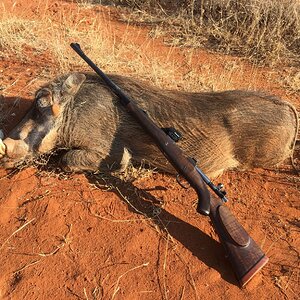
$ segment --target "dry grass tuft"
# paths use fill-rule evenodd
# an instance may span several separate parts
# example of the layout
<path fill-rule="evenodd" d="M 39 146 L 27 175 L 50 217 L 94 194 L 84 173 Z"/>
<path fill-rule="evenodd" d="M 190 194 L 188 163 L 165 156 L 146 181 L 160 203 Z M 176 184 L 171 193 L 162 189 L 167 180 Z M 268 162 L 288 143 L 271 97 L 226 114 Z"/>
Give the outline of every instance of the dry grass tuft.
<path fill-rule="evenodd" d="M 24 19 L 11 15 L 6 15 L 6 17 L 2 17 L 0 21 L 0 51 L 3 56 L 9 56 L 11 52 L 16 54 L 20 57 L 22 57 L 23 49 L 24 46 L 29 46 L 36 49 L 42 50 L 44 47 L 42 39 L 38 39 L 39 33 L 39 22 L 31 20 Z"/>
<path fill-rule="evenodd" d="M 117 178 L 118 178 L 124 182 L 132 182 L 140 178 L 151 178 L 155 172 L 155 169 L 151 168 L 148 167 L 143 164 L 142 164 L 138 166 L 129 165 L 124 172 L 116 172 L 112 174 Z"/>
<path fill-rule="evenodd" d="M 285 71 L 282 77 L 283 77 L 282 79 L 283 83 L 287 90 L 291 93 L 299 93 L 300 91 L 300 73 L 299 69 L 295 68 L 291 68 L 287 70 L 285 70 Z"/>

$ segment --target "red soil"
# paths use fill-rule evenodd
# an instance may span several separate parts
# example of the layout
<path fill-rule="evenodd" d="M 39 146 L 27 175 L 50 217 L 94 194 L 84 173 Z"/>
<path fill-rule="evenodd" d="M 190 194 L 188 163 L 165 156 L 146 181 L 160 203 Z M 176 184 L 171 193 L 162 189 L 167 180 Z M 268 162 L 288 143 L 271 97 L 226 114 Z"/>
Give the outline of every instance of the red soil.
<path fill-rule="evenodd" d="M 180 188 L 173 177 L 161 174 L 140 178 L 130 183 L 107 177 L 91 178 L 85 175 L 69 175 L 30 168 L 10 173 L 6 170 L 0 169 L 0 267 L 0 299 L 9 299 L 296 299 L 299 292 L 299 178 L 288 166 L 275 171 L 259 169 L 247 172 L 226 172 L 219 180 L 225 184 L 230 201 L 227 205 L 253 238 L 266 253 L 271 260 L 262 270 L 244 289 L 240 289 L 209 219 L 195 213 L 196 196 L 193 190 Z M 53 68 L 45 54 L 38 57 L 32 54 L 32 59 L 22 62 L 10 55 L 0 61 L 0 84 L 11 87 L 5 91 L 7 106 L 10 110 L 11 118 L 5 129 L 7 131 L 15 125 L 30 104 L 35 85 L 31 80 L 46 67 Z M 13 1 L 5 0 L 6 10 L 12 9 L 13 14 L 36 18 L 36 8 L 42 6 L 41 1 Z M 288 93 L 277 83 L 266 85 L 266 76 L 274 76 L 266 69 L 257 69 L 256 86 L 285 97 Z M 233 61 L 237 58 L 212 54 L 199 49 L 194 60 L 199 66 L 199 76 L 201 76 L 201 63 L 208 59 L 215 62 L 215 69 L 222 68 L 224 60 Z M 100 11 L 108 22 L 121 34 L 126 26 L 112 17 L 111 9 L 100 7 Z M 53 19 L 57 10 L 63 9 L 71 11 L 76 9 L 75 3 L 49 1 L 48 11 L 53 12 Z M 254 68 L 245 62 L 246 78 L 235 78 L 237 86 L 246 87 Z M 138 39 L 135 34 L 136 27 L 131 27 L 131 40 L 139 43 L 146 37 L 147 29 L 138 29 L 140 34 Z M 162 57 L 170 50 L 159 40 L 153 40 L 153 46 Z M 288 98 L 296 107 L 300 107 L 300 99 L 297 94 Z M 182 51 L 176 50 L 173 55 L 183 60 Z M 22 97 L 17 107 L 12 106 L 16 97 Z M 84 12 L 93 16 L 93 7 Z M 31 55 L 29 48 L 26 55 Z M 29 84 L 30 88 L 23 89 Z"/>

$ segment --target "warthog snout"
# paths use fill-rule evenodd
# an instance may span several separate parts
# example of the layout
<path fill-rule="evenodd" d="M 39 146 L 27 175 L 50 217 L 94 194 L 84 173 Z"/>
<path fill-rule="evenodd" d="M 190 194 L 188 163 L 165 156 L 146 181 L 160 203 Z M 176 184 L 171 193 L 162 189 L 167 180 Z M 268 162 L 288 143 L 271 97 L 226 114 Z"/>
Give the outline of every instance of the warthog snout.
<path fill-rule="evenodd" d="M 17 159 L 25 157 L 27 155 L 29 148 L 27 144 L 24 141 L 20 140 L 14 140 L 10 138 L 6 138 L 3 142 L 4 147 L 5 145 L 5 150 L 4 154 L 8 156 L 9 158 L 13 159 Z"/>

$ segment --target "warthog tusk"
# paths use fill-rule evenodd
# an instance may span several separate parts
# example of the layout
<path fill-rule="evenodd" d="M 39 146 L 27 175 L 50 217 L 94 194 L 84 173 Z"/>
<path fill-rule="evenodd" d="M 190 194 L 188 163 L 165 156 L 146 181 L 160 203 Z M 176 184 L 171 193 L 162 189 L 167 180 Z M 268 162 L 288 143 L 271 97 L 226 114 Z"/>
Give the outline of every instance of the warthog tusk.
<path fill-rule="evenodd" d="M 0 160 L 4 155 L 5 157 L 6 150 L 6 146 L 3 142 L 1 138 L 0 140 Z"/>
<path fill-rule="evenodd" d="M 0 130 L 0 159 L 5 155 L 6 151 L 6 146 L 3 142 L 2 139 L 4 138 L 4 134 L 2 130 Z"/>

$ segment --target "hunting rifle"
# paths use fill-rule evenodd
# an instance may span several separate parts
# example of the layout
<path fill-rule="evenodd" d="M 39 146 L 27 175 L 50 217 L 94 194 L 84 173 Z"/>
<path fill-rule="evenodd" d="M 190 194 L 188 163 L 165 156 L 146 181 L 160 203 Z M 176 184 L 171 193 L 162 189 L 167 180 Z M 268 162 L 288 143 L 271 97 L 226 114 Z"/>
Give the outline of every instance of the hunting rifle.
<path fill-rule="evenodd" d="M 96 66 L 85 54 L 77 43 L 71 43 L 71 46 L 74 50 L 104 81 L 119 98 L 122 104 L 152 138 L 161 151 L 176 170 L 194 189 L 198 196 L 197 212 L 203 215 L 209 216 L 231 263 L 239 283 L 242 287 L 267 263 L 268 258 L 224 204 L 227 200 L 222 184 L 215 186 L 203 172 L 196 165 L 196 161 L 192 158 L 185 156 L 182 150 L 176 145 L 176 141 L 180 138 L 180 134 L 173 128 L 159 128 L 149 117 L 146 112 L 138 107 L 133 100 L 129 97 Z M 217 196 L 210 194 L 204 182 L 210 187 Z"/>

